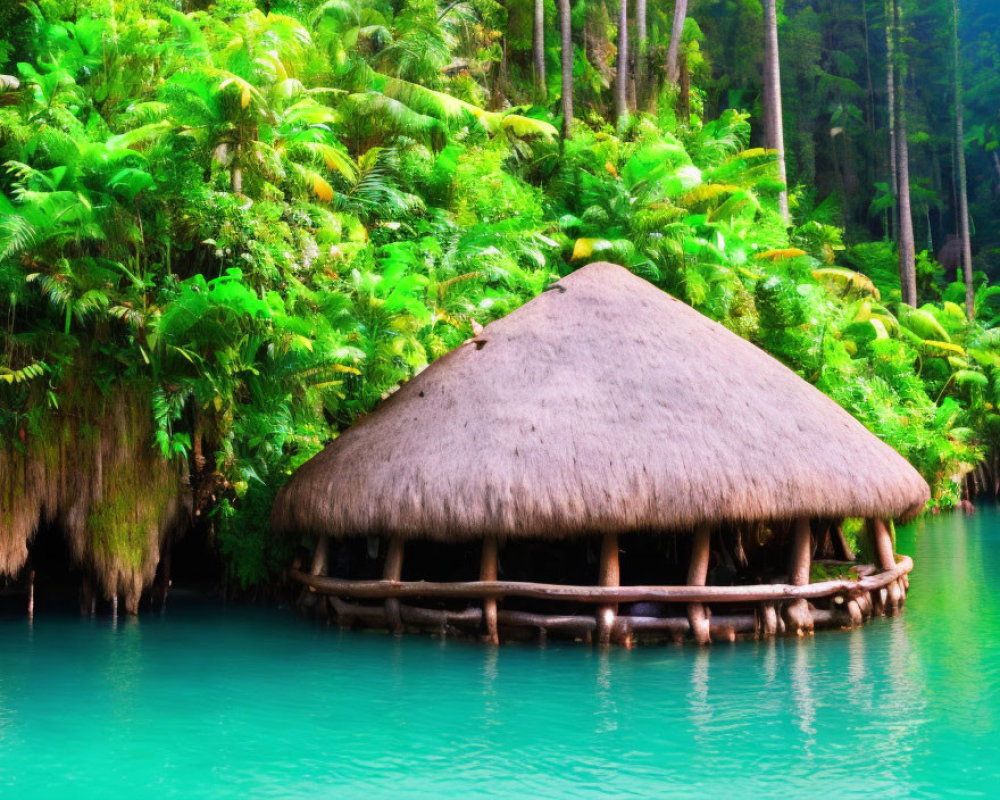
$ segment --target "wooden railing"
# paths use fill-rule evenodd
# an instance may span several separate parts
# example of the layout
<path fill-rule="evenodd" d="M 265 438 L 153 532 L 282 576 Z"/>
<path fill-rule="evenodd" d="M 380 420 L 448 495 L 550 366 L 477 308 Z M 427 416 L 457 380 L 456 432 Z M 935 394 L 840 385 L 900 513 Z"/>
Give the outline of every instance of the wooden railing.
<path fill-rule="evenodd" d="M 688 607 L 695 603 L 708 607 L 708 628 L 711 639 L 731 639 L 738 635 L 772 636 L 787 631 L 781 610 L 798 602 L 806 603 L 810 622 L 787 632 L 804 633 L 813 625 L 827 627 L 852 627 L 873 614 L 892 613 L 903 602 L 913 561 L 904 555 L 893 567 L 876 572 L 874 567 L 860 567 L 858 580 L 841 579 L 802 584 L 767 584 L 743 586 L 623 586 L 619 585 L 587 586 L 492 580 L 445 582 L 340 579 L 293 570 L 289 576 L 313 591 L 327 597 L 342 623 L 357 619 L 399 631 L 401 623 L 446 631 L 450 627 L 481 627 L 484 622 L 484 609 L 445 610 L 425 608 L 401 602 L 419 598 L 481 600 L 489 615 L 490 608 L 496 621 L 485 619 L 488 629 L 496 625 L 538 629 L 541 635 L 550 630 L 570 631 L 587 637 L 605 627 L 613 640 L 628 643 L 634 633 L 661 632 L 677 637 L 698 633 L 692 625 L 692 615 L 661 617 L 617 615 L 613 609 L 620 603 L 657 602 Z M 597 605 L 596 614 L 553 615 L 498 609 L 496 603 L 510 597 Z M 714 614 L 720 604 L 752 609 L 749 613 Z M 817 608 L 808 601 L 829 600 L 829 608 Z M 383 605 L 365 605 L 351 600 L 383 600 Z M 486 630 L 487 638 L 496 640 L 495 631 Z"/>

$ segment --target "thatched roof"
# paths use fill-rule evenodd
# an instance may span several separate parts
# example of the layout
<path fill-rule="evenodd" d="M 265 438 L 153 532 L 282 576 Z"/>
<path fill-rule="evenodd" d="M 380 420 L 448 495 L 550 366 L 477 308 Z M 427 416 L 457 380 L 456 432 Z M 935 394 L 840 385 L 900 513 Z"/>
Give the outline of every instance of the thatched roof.
<path fill-rule="evenodd" d="M 928 486 L 914 468 L 825 395 L 758 348 L 619 266 L 598 262 L 573 273 L 509 316 L 491 323 L 472 340 L 434 363 L 298 470 L 276 499 L 271 520 L 275 529 L 342 536 L 391 533 L 413 538 L 554 537 L 611 531 L 690 529 L 696 524 L 816 517 L 908 517 L 928 500 Z"/>

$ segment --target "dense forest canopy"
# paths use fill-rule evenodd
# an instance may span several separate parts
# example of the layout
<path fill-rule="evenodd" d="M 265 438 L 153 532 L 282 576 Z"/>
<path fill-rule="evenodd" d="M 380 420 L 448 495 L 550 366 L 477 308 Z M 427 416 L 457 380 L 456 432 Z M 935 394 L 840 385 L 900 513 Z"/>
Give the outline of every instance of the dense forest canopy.
<path fill-rule="evenodd" d="M 75 557 L 107 596 L 122 594 L 133 610 L 170 542 L 190 525 L 209 531 L 230 575 L 244 586 L 273 579 L 296 543 L 272 537 L 267 522 L 271 499 L 293 469 L 422 367 L 578 266 L 599 258 L 621 263 L 767 350 L 827 393 L 910 460 L 933 486 L 933 507 L 952 507 L 971 489 L 995 491 L 1000 392 L 1000 291 L 989 283 L 1000 264 L 1000 12 L 990 0 L 763 0 L 577 0 L 340 0 L 260 1 L 39 0 L 0 7 L 0 544 L 0 574 L 18 575 L 39 522 L 61 529 Z"/>

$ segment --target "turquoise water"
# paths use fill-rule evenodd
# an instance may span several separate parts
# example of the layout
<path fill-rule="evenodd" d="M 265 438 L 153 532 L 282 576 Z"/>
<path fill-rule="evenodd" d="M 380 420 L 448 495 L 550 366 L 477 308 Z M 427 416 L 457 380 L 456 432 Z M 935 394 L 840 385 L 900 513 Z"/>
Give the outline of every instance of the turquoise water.
<path fill-rule="evenodd" d="M 827 795 L 883 797 L 996 796 L 1000 791 L 1000 514 L 989 508 L 969 519 L 956 515 L 931 519 L 900 532 L 899 548 L 915 557 L 917 566 L 905 615 L 851 633 L 825 632 L 809 640 L 715 646 L 709 651 L 673 647 L 602 653 L 575 645 L 481 647 L 471 644 L 328 630 L 286 611 L 212 606 L 176 598 L 166 616 L 148 615 L 129 623 L 50 616 L 0 619 L 0 797 L 303 797 L 374 798 L 529 797 L 815 797 Z"/>

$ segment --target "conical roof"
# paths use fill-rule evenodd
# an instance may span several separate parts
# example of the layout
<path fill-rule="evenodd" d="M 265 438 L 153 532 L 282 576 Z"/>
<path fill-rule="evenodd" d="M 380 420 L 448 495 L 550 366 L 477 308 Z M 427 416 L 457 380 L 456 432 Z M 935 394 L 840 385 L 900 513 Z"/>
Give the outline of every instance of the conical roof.
<path fill-rule="evenodd" d="M 411 538 L 562 537 L 596 533 L 688 529 L 698 524 L 817 517 L 908 517 L 928 500 L 928 486 L 911 465 L 817 389 L 763 351 L 621 267 L 598 262 L 575 272 L 508 316 L 490 324 L 472 340 L 432 364 L 298 470 L 277 497 L 271 518 L 274 528 L 337 535 L 393 534 Z"/>

